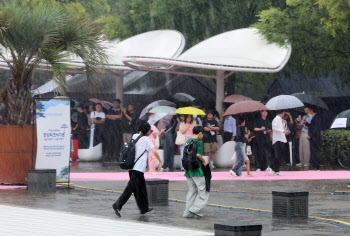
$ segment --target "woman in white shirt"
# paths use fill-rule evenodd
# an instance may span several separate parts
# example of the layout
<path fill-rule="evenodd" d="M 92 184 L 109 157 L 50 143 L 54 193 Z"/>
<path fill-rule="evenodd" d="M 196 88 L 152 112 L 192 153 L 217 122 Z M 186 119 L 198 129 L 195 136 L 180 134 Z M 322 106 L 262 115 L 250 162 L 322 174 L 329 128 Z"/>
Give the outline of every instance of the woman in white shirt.
<path fill-rule="evenodd" d="M 116 215 L 121 218 L 120 212 L 123 206 L 128 200 L 133 193 L 134 193 L 137 205 L 138 205 L 141 215 L 151 211 L 153 209 L 149 207 L 146 186 L 144 175 L 146 169 L 147 161 L 147 152 L 152 152 L 159 161 L 158 170 L 160 170 L 162 163 L 158 153 L 151 140 L 148 136 L 152 133 L 150 125 L 146 122 L 143 122 L 138 129 L 138 134 L 134 134 L 131 139 L 136 140 L 140 135 L 144 135 L 135 143 L 135 160 L 136 162 L 132 170 L 129 170 L 129 181 L 123 193 L 113 205 L 112 205 Z"/>

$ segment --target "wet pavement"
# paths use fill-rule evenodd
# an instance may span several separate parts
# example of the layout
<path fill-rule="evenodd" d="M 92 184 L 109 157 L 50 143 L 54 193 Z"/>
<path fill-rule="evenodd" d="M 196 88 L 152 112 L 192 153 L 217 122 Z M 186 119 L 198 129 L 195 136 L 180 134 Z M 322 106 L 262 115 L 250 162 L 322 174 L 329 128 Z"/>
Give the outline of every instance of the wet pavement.
<path fill-rule="evenodd" d="M 127 181 L 82 181 L 71 183 L 76 186 L 86 187 L 87 189 L 77 187 L 73 189 L 57 189 L 56 193 L 35 194 L 29 193 L 24 189 L 8 190 L 0 190 L 0 205 L 22 206 L 28 208 L 67 212 L 73 213 L 78 215 L 95 217 L 117 221 L 150 223 L 173 227 L 179 227 L 210 232 L 214 233 L 214 223 L 233 222 L 249 222 L 263 225 L 262 235 L 350 235 L 350 228 L 345 225 L 350 222 L 350 195 L 333 195 L 333 191 L 350 191 L 347 187 L 349 180 L 311 180 L 251 181 L 239 180 L 241 181 L 213 181 L 208 205 L 203 212 L 204 216 L 199 219 L 183 219 L 182 215 L 185 205 L 184 201 L 186 197 L 188 187 L 186 181 L 169 181 L 169 198 L 174 200 L 169 201 L 169 206 L 155 207 L 153 211 L 145 215 L 140 215 L 133 197 L 132 196 L 121 212 L 122 218 L 116 217 L 111 206 L 120 194 L 116 191 L 122 191 L 126 185 Z M 309 201 L 309 216 L 321 217 L 330 221 L 311 220 L 288 222 L 284 220 L 273 219 L 270 212 L 260 212 L 259 210 L 272 210 L 272 191 L 279 190 L 301 190 L 310 192 Z M 118 165 L 109 163 L 79 163 L 76 167 L 72 167 L 71 172 L 113 172 L 118 171 Z M 341 221 L 345 223 L 335 225 L 336 221 Z M 216 171 L 229 171 L 226 169 L 220 169 Z M 163 235 L 172 235 L 170 231 Z M 129 235 L 125 232 L 119 235 Z M 115 192 L 107 192 L 111 189 Z"/>

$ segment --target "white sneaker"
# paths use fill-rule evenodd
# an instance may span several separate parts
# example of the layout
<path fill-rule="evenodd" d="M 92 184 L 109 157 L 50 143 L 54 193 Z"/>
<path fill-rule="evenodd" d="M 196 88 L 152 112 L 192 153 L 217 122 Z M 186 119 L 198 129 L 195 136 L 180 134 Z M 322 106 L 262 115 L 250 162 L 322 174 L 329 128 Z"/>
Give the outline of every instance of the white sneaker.
<path fill-rule="evenodd" d="M 215 169 L 216 167 L 212 164 L 209 165 L 210 169 Z"/>
<path fill-rule="evenodd" d="M 283 176 L 285 175 L 279 172 L 275 172 L 274 175 L 279 176 Z"/>
<path fill-rule="evenodd" d="M 297 167 L 301 167 L 304 166 L 300 163 L 296 164 Z"/>
<path fill-rule="evenodd" d="M 185 169 L 183 168 L 181 168 L 181 171 L 185 171 Z"/>
<path fill-rule="evenodd" d="M 230 176 L 237 177 L 237 175 L 231 168 L 230 172 Z"/>
<path fill-rule="evenodd" d="M 350 188 L 350 182 L 348 185 L 348 188 Z"/>
<path fill-rule="evenodd" d="M 302 166 L 306 167 L 309 167 L 309 164 L 305 164 Z"/>
<path fill-rule="evenodd" d="M 274 173 L 272 169 L 268 167 L 266 170 L 269 174 L 274 175 Z"/>
<path fill-rule="evenodd" d="M 261 169 L 256 169 L 257 172 L 261 171 Z"/>
<path fill-rule="evenodd" d="M 167 170 L 163 168 L 161 168 L 159 172 L 166 172 Z"/>

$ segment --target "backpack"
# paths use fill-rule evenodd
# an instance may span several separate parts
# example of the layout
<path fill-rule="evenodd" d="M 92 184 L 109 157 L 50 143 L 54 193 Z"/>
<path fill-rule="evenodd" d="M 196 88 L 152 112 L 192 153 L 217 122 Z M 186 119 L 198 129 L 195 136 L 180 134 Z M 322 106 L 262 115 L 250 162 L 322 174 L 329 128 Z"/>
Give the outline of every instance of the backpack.
<path fill-rule="evenodd" d="M 183 154 L 182 163 L 183 166 L 185 170 L 192 170 L 197 169 L 201 166 L 200 162 L 201 162 L 196 155 L 197 155 L 197 144 L 198 140 L 196 141 L 192 140 L 191 142 L 185 145 Z"/>
<path fill-rule="evenodd" d="M 124 147 L 121 153 L 121 160 L 119 166 L 120 164 L 121 169 L 123 169 L 128 170 L 133 168 L 135 164 L 141 157 L 146 151 L 146 150 L 138 157 L 136 161 L 135 162 L 136 148 L 136 144 L 138 141 L 143 135 L 139 135 L 135 140 L 133 139 Z"/>

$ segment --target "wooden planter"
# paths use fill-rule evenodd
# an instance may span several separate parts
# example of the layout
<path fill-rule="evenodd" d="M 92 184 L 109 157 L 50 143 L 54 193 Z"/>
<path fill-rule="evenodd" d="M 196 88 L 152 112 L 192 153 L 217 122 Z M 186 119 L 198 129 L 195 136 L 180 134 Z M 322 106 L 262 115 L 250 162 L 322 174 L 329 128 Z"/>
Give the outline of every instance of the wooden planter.
<path fill-rule="evenodd" d="M 22 126 L 18 126 L 0 125 L 0 183 L 11 184 L 19 183 L 23 184 L 27 184 L 28 180 L 28 169 L 34 169 L 35 165 L 37 137 L 36 136 L 36 127 L 34 127 L 34 148 L 33 145 L 33 126 L 29 125 Z M 34 149 L 34 156 L 32 159 L 33 147 Z"/>

